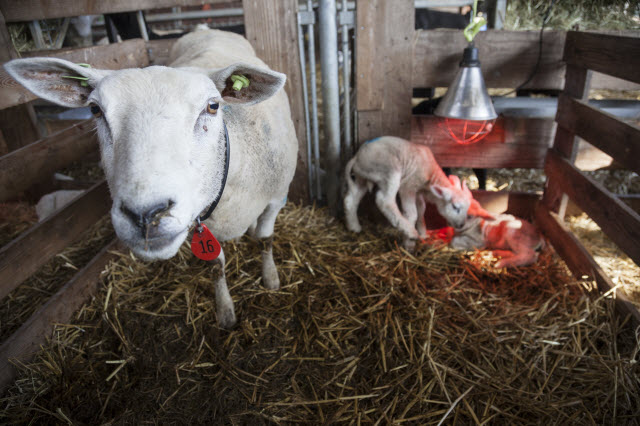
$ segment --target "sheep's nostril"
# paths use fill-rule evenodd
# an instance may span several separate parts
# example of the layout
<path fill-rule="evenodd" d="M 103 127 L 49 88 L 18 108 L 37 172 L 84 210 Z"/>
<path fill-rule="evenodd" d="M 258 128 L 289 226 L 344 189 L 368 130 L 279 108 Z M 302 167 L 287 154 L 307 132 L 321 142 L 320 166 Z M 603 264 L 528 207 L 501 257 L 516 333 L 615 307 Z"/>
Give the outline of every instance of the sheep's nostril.
<path fill-rule="evenodd" d="M 120 208 L 122 212 L 126 216 L 138 227 L 143 229 L 150 225 L 154 225 L 154 221 L 160 217 L 166 212 L 172 208 L 175 204 L 171 199 L 164 202 L 154 205 L 143 212 L 139 213 L 130 208 L 123 203 Z"/>

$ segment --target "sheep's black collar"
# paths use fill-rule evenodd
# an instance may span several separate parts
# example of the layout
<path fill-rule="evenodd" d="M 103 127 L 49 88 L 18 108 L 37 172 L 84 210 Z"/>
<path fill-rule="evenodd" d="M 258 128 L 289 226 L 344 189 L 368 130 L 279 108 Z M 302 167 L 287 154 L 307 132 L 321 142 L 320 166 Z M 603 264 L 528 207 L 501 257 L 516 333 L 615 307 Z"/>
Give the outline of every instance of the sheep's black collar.
<path fill-rule="evenodd" d="M 203 222 L 209 218 L 214 210 L 218 204 L 220 200 L 226 184 L 228 173 L 230 158 L 230 145 L 228 132 L 227 127 L 225 122 L 223 121 L 224 134 L 225 138 L 225 146 L 226 156 L 225 161 L 224 172 L 222 180 L 221 187 L 218 194 L 204 215 L 196 218 L 197 224 L 199 228 L 201 222 Z"/>

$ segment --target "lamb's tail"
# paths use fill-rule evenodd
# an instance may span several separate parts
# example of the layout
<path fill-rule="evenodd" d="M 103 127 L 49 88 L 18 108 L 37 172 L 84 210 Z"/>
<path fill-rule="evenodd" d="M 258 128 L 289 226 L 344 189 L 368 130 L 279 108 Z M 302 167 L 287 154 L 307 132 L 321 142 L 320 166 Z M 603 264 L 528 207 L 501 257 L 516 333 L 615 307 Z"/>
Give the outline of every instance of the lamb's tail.
<path fill-rule="evenodd" d="M 353 166 L 355 162 L 355 157 L 349 160 L 345 168 L 344 175 L 344 182 L 347 184 L 342 187 L 342 192 L 343 198 L 347 191 L 348 190 L 352 190 L 356 184 L 353 175 L 352 177 L 352 172 Z"/>

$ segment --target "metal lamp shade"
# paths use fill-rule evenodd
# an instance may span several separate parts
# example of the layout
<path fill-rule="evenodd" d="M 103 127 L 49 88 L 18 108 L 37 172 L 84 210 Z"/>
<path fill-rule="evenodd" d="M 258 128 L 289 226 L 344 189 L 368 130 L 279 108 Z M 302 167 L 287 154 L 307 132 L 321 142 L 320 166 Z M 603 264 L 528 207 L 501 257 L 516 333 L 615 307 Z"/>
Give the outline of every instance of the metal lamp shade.
<path fill-rule="evenodd" d="M 437 116 L 466 120 L 480 121 L 497 119 L 497 115 L 486 89 L 485 83 L 479 65 L 465 66 L 464 61 L 453 82 L 433 113 Z"/>

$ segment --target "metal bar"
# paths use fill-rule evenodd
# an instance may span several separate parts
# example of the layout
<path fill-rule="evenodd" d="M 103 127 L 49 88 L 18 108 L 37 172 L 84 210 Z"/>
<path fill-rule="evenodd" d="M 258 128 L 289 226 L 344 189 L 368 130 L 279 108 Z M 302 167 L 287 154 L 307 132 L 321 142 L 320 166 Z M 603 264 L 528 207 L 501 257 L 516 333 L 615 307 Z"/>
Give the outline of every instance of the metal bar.
<path fill-rule="evenodd" d="M 351 70 L 349 56 L 349 26 L 345 23 L 342 27 L 342 32 L 341 36 L 342 40 L 343 66 L 343 78 L 344 100 L 344 155 L 345 160 L 352 156 L 351 139 L 351 128 L 350 85 L 350 78 Z M 347 0 L 342 0 L 342 14 L 347 15 Z"/>
<path fill-rule="evenodd" d="M 311 162 L 311 137 L 309 113 L 309 107 L 308 92 L 306 72 L 306 64 L 303 29 L 299 20 L 298 22 L 298 45 L 299 49 L 302 84 L 303 98 L 307 149 L 308 180 L 310 200 L 314 200 L 313 174 L 313 170 Z"/>
<path fill-rule="evenodd" d="M 316 196 L 318 200 L 322 200 L 322 188 L 320 176 L 319 133 L 317 99 L 317 79 L 315 55 L 315 41 L 314 24 L 312 23 L 307 26 L 310 75 L 311 99 L 312 117 L 312 129 L 314 156 L 314 175 L 316 183 Z M 313 14 L 312 0 L 307 0 L 307 10 L 310 10 Z"/>
<path fill-rule="evenodd" d="M 141 35 L 144 41 L 149 41 L 149 39 L 146 27 L 144 16 L 142 11 L 138 10 L 136 14 L 136 16 Z"/>
<path fill-rule="evenodd" d="M 198 19 L 209 18 L 224 17 L 243 16 L 243 8 L 229 8 L 227 9 L 202 10 L 192 11 L 186 11 L 178 13 L 162 13 L 145 16 L 148 23 L 187 19 Z"/>
<path fill-rule="evenodd" d="M 67 17 L 68 18 L 64 18 L 63 23 L 61 27 L 58 31 L 55 42 L 54 43 L 54 49 L 58 49 L 62 48 L 63 43 L 67 33 L 71 18 Z"/>
<path fill-rule="evenodd" d="M 320 42 L 323 100 L 324 123 L 326 146 L 326 188 L 328 205 L 334 215 L 338 215 L 339 207 L 338 199 L 340 164 L 340 139 L 339 92 L 337 46 L 336 4 L 336 0 L 320 0 L 319 5 Z"/>
<path fill-rule="evenodd" d="M 34 20 L 29 23 L 29 28 L 36 47 L 39 50 L 47 49 L 46 48 L 40 24 L 38 20 Z"/>

